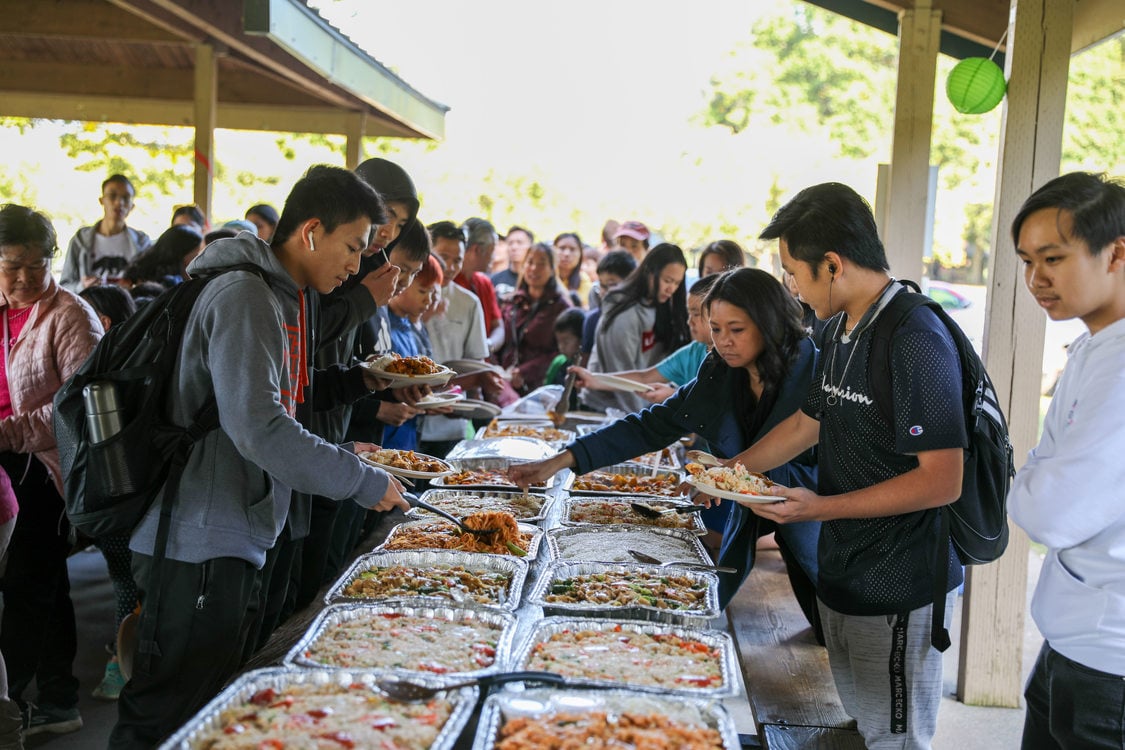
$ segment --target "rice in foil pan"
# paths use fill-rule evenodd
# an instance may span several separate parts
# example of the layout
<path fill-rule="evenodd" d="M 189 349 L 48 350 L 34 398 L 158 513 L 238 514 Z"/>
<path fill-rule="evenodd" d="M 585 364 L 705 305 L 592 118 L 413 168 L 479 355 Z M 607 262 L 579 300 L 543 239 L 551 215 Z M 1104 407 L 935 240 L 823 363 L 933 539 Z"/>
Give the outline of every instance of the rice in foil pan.
<path fill-rule="evenodd" d="M 447 528 L 451 530 L 456 529 L 453 524 L 443 519 L 428 520 L 408 521 L 401 523 L 394 527 L 383 542 L 375 548 L 375 552 L 406 551 L 395 546 L 405 535 L 426 531 L 431 526 L 437 534 L 456 538 L 443 530 Z M 525 555 L 515 555 L 511 553 L 492 553 L 461 551 L 438 547 L 419 547 L 414 549 L 443 549 L 461 554 L 499 554 L 503 557 L 509 556 L 530 562 L 536 559 L 543 535 L 543 530 L 533 524 L 523 523 L 518 523 L 519 533 L 530 537 Z"/>
<path fill-rule="evenodd" d="M 547 671 L 562 675 L 573 685 L 621 687 L 646 692 L 666 693 L 718 698 L 738 695 L 737 659 L 732 638 L 725 632 L 667 624 L 618 619 L 594 619 L 550 617 L 538 622 L 517 650 L 512 663 L 513 669 Z"/>
<path fill-rule="evenodd" d="M 429 489 L 421 496 L 421 500 L 461 518 L 471 513 L 481 511 L 503 511 L 511 513 L 519 522 L 538 523 L 545 518 L 549 509 L 549 497 L 540 493 L 487 489 Z M 413 507 L 405 514 L 412 519 L 431 519 L 436 516 L 421 508 Z"/>
<path fill-rule="evenodd" d="M 562 561 L 618 563 L 632 563 L 637 561 L 628 553 L 630 549 L 646 553 L 664 562 L 684 562 L 711 565 L 711 560 L 695 533 L 676 529 L 647 528 L 634 526 L 609 526 L 586 525 L 552 530 L 547 534 L 547 545 L 553 558 Z"/>
<path fill-rule="evenodd" d="M 702 536 L 707 530 L 699 513 L 683 514 L 668 514 L 655 519 L 642 516 L 630 507 L 630 502 L 640 502 L 657 509 L 664 509 L 674 506 L 686 506 L 684 502 L 672 499 L 652 496 L 632 495 L 582 495 L 575 494 L 562 499 L 562 526 L 574 527 L 579 526 L 627 524 L 638 526 L 661 528 L 676 528 L 690 530 Z"/>
<path fill-rule="evenodd" d="M 372 553 L 359 557 L 332 587 L 324 599 L 326 604 L 341 601 L 373 603 L 400 603 L 412 606 L 444 606 L 465 604 L 498 607 L 512 612 L 518 607 L 529 568 L 524 560 L 516 557 L 435 550 L 411 550 Z M 346 590 L 365 573 L 377 568 L 401 568 L 403 575 L 409 575 L 418 588 L 398 586 L 398 590 L 408 591 L 419 590 L 416 594 L 407 593 L 393 594 L 383 597 L 358 597 L 347 594 Z M 471 591 L 461 591 L 459 586 L 449 587 L 450 577 L 457 580 L 463 575 L 452 570 L 459 567 L 470 573 L 510 578 L 506 588 L 498 590 L 495 597 L 485 590 L 475 594 Z M 437 569 L 442 571 L 440 578 L 431 580 L 429 576 L 423 577 L 423 572 Z"/>
<path fill-rule="evenodd" d="M 554 719 L 604 714 L 610 726 L 624 714 L 634 717 L 653 717 L 659 727 L 660 719 L 680 725 L 689 730 L 696 729 L 711 730 L 706 736 L 719 741 L 714 744 L 706 743 L 704 747 L 726 750 L 740 750 L 741 746 L 737 730 L 732 717 L 718 701 L 680 696 L 671 697 L 626 690 L 535 689 L 490 694 L 483 705 L 472 750 L 493 750 L 500 745 L 500 732 L 508 721 L 521 719 L 550 721 Z M 665 728 L 661 733 L 667 746 L 676 747 L 687 745 L 688 741 L 682 734 L 671 735 Z"/>
<path fill-rule="evenodd" d="M 304 635 L 283 659 L 283 664 L 301 667 L 388 670 L 416 675 L 420 673 L 467 679 L 502 671 L 511 655 L 516 623 L 515 615 L 485 608 L 360 604 L 332 604 L 320 613 Z M 380 647 L 383 639 L 393 640 L 393 648 Z M 424 620 L 424 628 L 413 628 L 420 620 Z M 391 633 L 391 626 L 404 632 Z M 348 661 L 353 663 L 330 663 L 335 660 Z M 475 640 L 482 635 L 486 642 Z M 457 668 L 458 664 L 471 668 Z"/>
<path fill-rule="evenodd" d="M 709 620 L 719 616 L 718 579 L 715 573 L 639 564 L 610 564 L 560 561 L 552 563 L 542 574 L 526 600 L 530 604 L 541 606 L 546 616 L 629 618 L 656 622 L 706 627 Z M 617 580 L 594 583 L 582 592 L 560 591 L 560 584 L 580 576 L 609 576 Z M 550 601 L 551 596 L 576 596 L 581 600 L 574 602 Z M 591 589 L 595 598 L 589 599 L 582 595 Z"/>
<path fill-rule="evenodd" d="M 250 672 L 239 677 L 211 701 L 162 745 L 162 750 L 200 750 L 211 746 L 213 737 L 221 738 L 226 742 L 245 736 L 246 745 L 230 744 L 232 748 L 258 748 L 271 739 L 286 743 L 299 743 L 297 727 L 305 726 L 319 734 L 335 734 L 343 748 L 350 741 L 355 747 L 374 747 L 379 741 L 398 741 L 397 747 L 442 750 L 451 749 L 473 713 L 479 690 L 474 686 L 441 693 L 430 702 L 409 704 L 389 700 L 375 685 L 377 673 L 368 671 L 295 669 L 288 667 L 274 667 Z M 443 685 L 441 680 L 431 677 L 411 679 L 436 687 Z M 297 722 L 291 721 L 291 716 L 310 715 L 316 720 Z M 261 713 L 261 723 L 253 715 L 262 707 L 283 709 Z M 372 713 L 381 713 L 371 726 L 367 726 Z M 438 728 L 433 725 L 445 714 L 449 714 Z M 266 725 L 261 732 L 255 730 L 260 723 Z"/>

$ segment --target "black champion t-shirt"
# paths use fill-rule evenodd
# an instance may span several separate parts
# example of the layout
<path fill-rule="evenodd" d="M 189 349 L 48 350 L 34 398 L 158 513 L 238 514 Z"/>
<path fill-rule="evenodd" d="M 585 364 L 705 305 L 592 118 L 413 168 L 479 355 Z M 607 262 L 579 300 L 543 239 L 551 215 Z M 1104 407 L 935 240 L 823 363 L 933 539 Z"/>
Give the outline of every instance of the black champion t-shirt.
<path fill-rule="evenodd" d="M 961 402 L 961 367 L 953 340 L 941 321 L 925 307 L 915 310 L 897 329 L 889 353 L 893 399 L 893 430 L 881 414 L 869 384 L 868 363 L 874 325 L 861 322 L 849 343 L 841 343 L 838 318 L 828 323 L 829 336 L 803 410 L 820 421 L 818 494 L 827 496 L 860 490 L 917 468 L 917 452 L 968 446 Z M 879 518 L 828 521 L 823 524 L 818 553 L 819 567 L 818 595 L 832 610 L 851 615 L 886 615 L 916 609 L 933 601 L 933 573 L 940 530 L 937 512 L 929 510 Z M 948 542 L 950 590 L 962 582 L 962 571 Z"/>

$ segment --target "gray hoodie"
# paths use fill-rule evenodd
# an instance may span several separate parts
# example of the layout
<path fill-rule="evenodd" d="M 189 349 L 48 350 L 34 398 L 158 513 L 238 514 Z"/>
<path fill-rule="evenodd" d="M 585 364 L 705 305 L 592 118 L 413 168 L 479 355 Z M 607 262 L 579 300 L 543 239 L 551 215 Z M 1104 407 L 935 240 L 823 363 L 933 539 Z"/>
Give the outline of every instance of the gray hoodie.
<path fill-rule="evenodd" d="M 307 340 L 300 315 L 302 293 L 266 243 L 245 231 L 237 237 L 213 242 L 187 269 L 195 276 L 243 262 L 261 266 L 270 278 L 269 285 L 255 273 L 232 270 L 206 285 L 189 316 L 175 378 L 174 421 L 187 425 L 214 387 L 221 425 L 196 446 L 185 469 L 172 522 L 167 558 L 195 564 L 218 557 L 236 557 L 261 567 L 284 524 L 292 490 L 338 499 L 354 498 L 365 507 L 377 505 L 387 489 L 388 477 L 382 471 L 364 464 L 350 452 L 307 432 L 291 415 L 303 391 L 298 375 L 308 355 L 302 342 Z M 152 554 L 161 505 L 159 497 L 134 533 L 129 547 L 137 553 Z"/>

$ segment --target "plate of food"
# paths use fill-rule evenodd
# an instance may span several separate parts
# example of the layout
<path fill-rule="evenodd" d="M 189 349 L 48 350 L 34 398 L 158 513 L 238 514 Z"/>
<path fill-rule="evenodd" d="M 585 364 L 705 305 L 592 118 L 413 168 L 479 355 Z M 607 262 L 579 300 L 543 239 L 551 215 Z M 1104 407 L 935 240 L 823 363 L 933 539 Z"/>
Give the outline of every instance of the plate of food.
<path fill-rule="evenodd" d="M 432 393 L 423 398 L 416 403 L 416 407 L 421 408 L 427 408 L 451 406 L 457 402 L 465 400 L 465 394 L 459 390 L 454 390 Z"/>
<path fill-rule="evenodd" d="M 435 457 L 409 450 L 389 449 L 381 449 L 374 451 L 357 454 L 360 459 L 397 476 L 412 478 L 434 478 L 453 473 L 454 469 L 451 465 L 444 461 Z"/>
<path fill-rule="evenodd" d="M 721 466 L 715 467 L 705 467 L 700 464 L 691 463 L 686 466 L 689 475 L 686 481 L 704 494 L 737 502 L 754 504 L 779 502 L 785 499 L 769 493 L 771 488 L 778 486 L 762 474 L 747 471 L 741 463 L 737 463 L 732 467 Z"/>
<path fill-rule="evenodd" d="M 455 371 L 424 356 L 403 357 L 392 353 L 368 359 L 363 365 L 378 377 L 391 381 L 391 388 L 399 388 L 414 385 L 440 386 L 445 384 L 455 375 Z"/>
<path fill-rule="evenodd" d="M 664 497 L 679 497 L 683 495 L 679 488 L 683 480 L 683 476 L 679 471 L 655 470 L 635 464 L 617 464 L 576 477 L 571 488 L 573 494 L 639 494 L 656 495 Z"/>

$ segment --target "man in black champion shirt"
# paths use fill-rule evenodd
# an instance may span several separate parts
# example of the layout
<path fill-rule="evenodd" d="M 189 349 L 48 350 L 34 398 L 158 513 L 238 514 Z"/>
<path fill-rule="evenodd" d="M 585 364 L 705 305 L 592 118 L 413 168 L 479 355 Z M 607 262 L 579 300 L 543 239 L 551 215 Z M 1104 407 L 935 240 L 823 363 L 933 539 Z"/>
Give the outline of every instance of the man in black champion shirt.
<path fill-rule="evenodd" d="M 897 330 L 889 354 L 893 400 L 893 425 L 882 416 L 869 384 L 868 361 L 874 323 L 883 307 L 904 288 L 889 276 L 886 258 L 869 205 L 850 188 L 834 182 L 806 188 L 779 210 L 760 237 L 779 240 L 782 266 L 794 279 L 801 297 L 826 324 L 825 345 L 805 406 L 736 458 L 752 471 L 770 470 L 814 445 L 819 445 L 819 477 L 817 493 L 801 488 L 777 488 L 784 502 L 751 506 L 755 513 L 780 523 L 822 520 L 817 588 L 832 673 L 845 710 L 855 718 L 868 748 L 929 748 L 936 725 L 942 682 L 941 654 L 930 645 L 934 568 L 944 546 L 950 592 L 962 582 L 962 572 L 948 539 L 941 539 L 937 509 L 958 499 L 966 435 L 961 403 L 960 365 L 954 343 L 941 321 L 923 306 L 912 313 Z M 947 593 L 946 613 L 952 609 L 952 595 Z"/>

